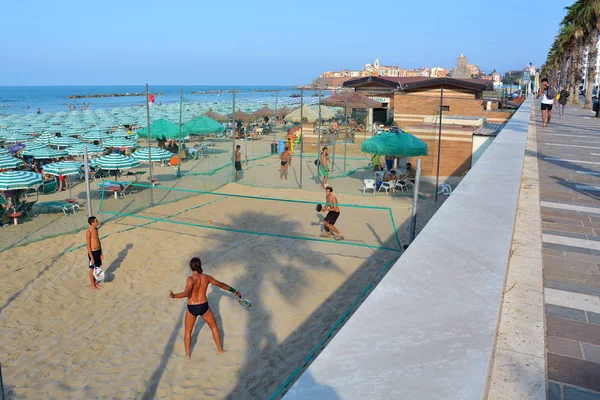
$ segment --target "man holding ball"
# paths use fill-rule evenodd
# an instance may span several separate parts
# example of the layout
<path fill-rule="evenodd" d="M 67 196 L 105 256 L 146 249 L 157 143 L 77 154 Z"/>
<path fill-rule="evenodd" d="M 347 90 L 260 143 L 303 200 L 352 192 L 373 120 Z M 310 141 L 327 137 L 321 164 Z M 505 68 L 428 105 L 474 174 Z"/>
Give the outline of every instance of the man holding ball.
<path fill-rule="evenodd" d="M 333 188 L 329 186 L 325 187 L 326 197 L 326 204 L 321 208 L 320 212 L 328 211 L 328 212 L 324 220 L 324 230 L 321 235 L 323 237 L 330 237 L 330 235 L 334 235 L 336 240 L 342 240 L 345 238 L 334 225 L 339 217 L 340 213 L 340 209 L 338 205 L 338 201 L 336 197 L 332 194 Z"/>

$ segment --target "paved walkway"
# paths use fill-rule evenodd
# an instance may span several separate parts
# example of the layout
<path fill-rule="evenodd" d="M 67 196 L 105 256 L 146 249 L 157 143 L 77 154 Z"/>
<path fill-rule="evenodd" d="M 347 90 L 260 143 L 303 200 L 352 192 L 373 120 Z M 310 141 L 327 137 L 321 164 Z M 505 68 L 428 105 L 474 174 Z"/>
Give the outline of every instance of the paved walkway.
<path fill-rule="evenodd" d="M 533 113 L 537 126 L 538 163 L 540 182 L 540 206 L 542 218 L 542 230 L 546 325 L 548 398 L 552 400 L 600 400 L 600 185 L 600 119 L 593 118 L 591 112 L 578 107 L 568 106 L 564 119 L 559 121 L 557 111 L 549 127 L 541 128 L 541 113 L 537 104 Z"/>

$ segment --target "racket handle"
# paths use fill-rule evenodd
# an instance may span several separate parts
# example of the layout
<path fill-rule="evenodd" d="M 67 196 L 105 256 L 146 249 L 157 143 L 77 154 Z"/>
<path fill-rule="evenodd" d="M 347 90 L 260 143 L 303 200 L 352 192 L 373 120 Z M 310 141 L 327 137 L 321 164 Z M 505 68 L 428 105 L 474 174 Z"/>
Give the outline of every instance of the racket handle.
<path fill-rule="evenodd" d="M 234 288 L 230 286 L 230 287 L 229 291 L 234 294 L 238 291 Z"/>

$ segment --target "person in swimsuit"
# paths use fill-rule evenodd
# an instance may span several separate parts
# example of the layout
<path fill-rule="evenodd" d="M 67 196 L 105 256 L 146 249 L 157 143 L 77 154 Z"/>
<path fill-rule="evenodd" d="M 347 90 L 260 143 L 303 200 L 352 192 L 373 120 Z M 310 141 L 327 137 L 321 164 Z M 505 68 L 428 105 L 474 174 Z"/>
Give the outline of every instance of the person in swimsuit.
<path fill-rule="evenodd" d="M 328 165 L 329 163 L 328 148 L 323 146 L 322 151 L 319 162 L 320 160 L 319 166 L 321 173 L 323 176 L 323 180 L 321 184 L 322 188 L 326 188 L 327 180 L 328 182 L 329 171 L 329 167 Z"/>
<path fill-rule="evenodd" d="M 241 150 L 240 152 L 241 146 L 239 145 L 236 146 L 235 159 L 235 181 L 238 181 L 239 176 L 239 172 L 242 170 L 241 157 Z"/>
<path fill-rule="evenodd" d="M 241 298 L 241 293 L 230 286 L 213 278 L 212 276 L 204 274 L 200 258 L 195 257 L 191 259 L 189 264 L 192 271 L 192 276 L 188 277 L 184 291 L 175 294 L 170 290 L 170 298 L 187 298 L 188 302 L 185 320 L 185 327 L 184 340 L 186 356 L 191 359 L 191 336 L 197 317 L 200 315 L 210 328 L 219 354 L 226 352 L 222 346 L 221 335 L 213 314 L 209 306 L 206 293 L 209 284 L 212 284 L 220 288 L 231 292 Z"/>
<path fill-rule="evenodd" d="M 288 178 L 288 172 L 291 155 L 289 148 L 289 147 L 286 146 L 283 153 L 280 156 L 281 163 L 280 174 L 280 181 L 285 175 L 285 180 L 289 179 Z"/>
<path fill-rule="evenodd" d="M 92 290 L 98 290 L 102 287 L 97 284 L 93 272 L 95 267 L 101 267 L 103 258 L 100 240 L 98 232 L 98 227 L 99 223 L 96 217 L 90 216 L 88 220 L 90 227 L 86 233 L 86 239 L 89 264 L 89 273 Z"/>
<path fill-rule="evenodd" d="M 324 232 L 320 235 L 324 237 L 329 237 L 333 234 L 336 240 L 342 240 L 345 238 L 334 225 L 339 217 L 340 213 L 340 207 L 339 209 L 337 198 L 332 194 L 333 188 L 327 185 L 326 190 L 326 204 L 321 210 L 322 212 L 327 211 L 329 212 L 324 219 Z"/>

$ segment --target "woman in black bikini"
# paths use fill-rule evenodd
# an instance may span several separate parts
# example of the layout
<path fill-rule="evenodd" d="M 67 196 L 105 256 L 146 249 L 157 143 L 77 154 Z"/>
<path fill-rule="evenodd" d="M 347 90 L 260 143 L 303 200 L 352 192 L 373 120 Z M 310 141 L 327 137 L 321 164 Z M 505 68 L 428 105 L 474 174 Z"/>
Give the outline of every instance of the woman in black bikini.
<path fill-rule="evenodd" d="M 231 292 L 241 298 L 242 294 L 230 286 L 215 279 L 212 276 L 203 274 L 200 258 L 195 257 L 190 260 L 190 269 L 193 271 L 191 276 L 187 278 L 185 290 L 183 292 L 175 294 L 170 290 L 170 298 L 188 298 L 188 303 L 185 320 L 185 328 L 184 341 L 187 358 L 191 358 L 191 336 L 197 317 L 201 316 L 205 322 L 209 325 L 219 354 L 224 353 L 219 329 L 216 323 L 214 315 L 210 309 L 207 300 L 206 294 L 209 283 Z"/>

